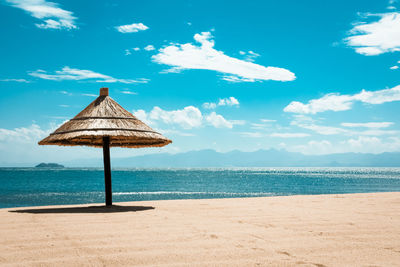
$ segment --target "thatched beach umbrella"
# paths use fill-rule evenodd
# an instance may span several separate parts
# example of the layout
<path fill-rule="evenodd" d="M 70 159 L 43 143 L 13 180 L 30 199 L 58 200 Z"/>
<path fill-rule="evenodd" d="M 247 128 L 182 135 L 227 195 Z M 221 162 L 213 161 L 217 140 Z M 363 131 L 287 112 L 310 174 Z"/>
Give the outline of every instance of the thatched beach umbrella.
<path fill-rule="evenodd" d="M 105 190 L 106 206 L 112 205 L 111 173 L 110 158 L 110 147 L 125 147 L 130 148 L 153 147 L 161 147 L 173 142 L 168 139 L 145 124 L 123 108 L 108 95 L 108 88 L 101 88 L 99 97 L 72 119 L 62 125 L 47 137 L 39 142 L 39 145 L 81 146 L 102 147 L 104 160 Z"/>

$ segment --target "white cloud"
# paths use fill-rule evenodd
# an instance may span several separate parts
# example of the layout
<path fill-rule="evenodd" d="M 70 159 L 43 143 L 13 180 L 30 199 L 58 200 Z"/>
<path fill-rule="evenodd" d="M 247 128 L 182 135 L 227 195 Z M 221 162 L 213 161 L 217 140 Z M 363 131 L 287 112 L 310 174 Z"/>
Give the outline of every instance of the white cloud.
<path fill-rule="evenodd" d="M 320 112 L 329 111 L 342 111 L 351 109 L 353 103 L 358 101 L 363 103 L 372 104 L 381 104 L 387 102 L 400 101 L 400 85 L 389 89 L 385 89 L 376 91 L 368 91 L 362 90 L 360 93 L 352 95 L 343 95 L 332 93 L 324 96 L 318 99 L 311 100 L 306 104 L 297 101 L 293 101 L 287 106 L 284 109 L 285 112 L 288 112 L 304 114 L 315 114 Z"/>
<path fill-rule="evenodd" d="M 214 41 L 210 32 L 203 32 L 203 33 L 193 35 L 196 42 L 200 43 L 200 47 L 190 43 L 182 44 L 173 44 L 160 49 L 158 54 L 152 56 L 153 61 L 159 64 L 164 64 L 173 67 L 167 72 L 176 72 L 187 69 L 200 69 L 211 70 L 227 74 L 223 79 L 231 81 L 243 81 L 252 82 L 262 80 L 293 81 L 296 77 L 292 72 L 283 68 L 271 67 L 265 67 L 260 65 L 230 57 L 224 54 L 224 52 L 214 49 Z"/>
<path fill-rule="evenodd" d="M 145 110 L 139 109 L 141 110 L 137 110 L 133 112 L 132 112 L 134 116 L 135 116 L 140 120 L 146 124 L 151 125 L 154 123 L 147 117 L 149 116 L 146 112 Z"/>
<path fill-rule="evenodd" d="M 131 95 L 137 95 L 137 93 L 135 92 L 130 91 L 126 90 L 122 91 L 121 92 L 121 93 Z"/>
<path fill-rule="evenodd" d="M 265 129 L 269 126 L 268 124 L 260 123 L 251 123 L 251 129 L 262 130 L 260 129 Z"/>
<path fill-rule="evenodd" d="M 142 23 L 133 23 L 133 24 L 117 26 L 114 28 L 118 31 L 122 33 L 132 33 L 140 31 L 143 31 L 149 29 L 147 26 Z"/>
<path fill-rule="evenodd" d="M 233 124 L 225 119 L 222 115 L 217 114 L 214 112 L 213 112 L 207 116 L 206 117 L 206 121 L 210 123 L 212 125 L 217 128 L 232 128 L 233 126 Z"/>
<path fill-rule="evenodd" d="M 296 114 L 291 116 L 294 118 L 295 122 L 301 122 L 312 123 L 316 121 L 311 117 L 306 115 L 300 114 Z"/>
<path fill-rule="evenodd" d="M 15 82 L 26 83 L 30 83 L 32 82 L 25 79 L 19 79 L 9 78 L 7 79 L 0 79 L 1 82 Z"/>
<path fill-rule="evenodd" d="M 276 120 L 270 119 L 260 119 L 261 122 L 268 123 L 276 122 Z"/>
<path fill-rule="evenodd" d="M 306 116 L 302 115 L 295 115 L 293 121 L 291 121 L 290 125 L 296 126 L 301 128 L 310 130 L 322 135 L 330 135 L 345 134 L 350 132 L 349 130 L 336 127 L 329 126 L 325 126 L 317 125 L 314 120 Z"/>
<path fill-rule="evenodd" d="M 258 132 L 240 132 L 240 136 L 241 135 L 245 137 L 255 138 L 259 138 L 266 137 L 266 135 L 262 133 Z"/>
<path fill-rule="evenodd" d="M 33 17 L 38 19 L 43 22 L 39 24 L 34 24 L 38 27 L 44 29 L 66 29 L 68 30 L 77 28 L 75 20 L 77 19 L 74 17 L 72 12 L 62 9 L 61 9 L 57 3 L 45 1 L 46 0 L 7 0 L 5 1 L 14 7 L 19 8 L 29 13 Z"/>
<path fill-rule="evenodd" d="M 337 148 L 332 143 L 327 140 L 315 141 L 317 140 L 312 140 L 303 145 L 297 145 L 293 147 L 286 147 L 287 150 L 293 152 L 299 152 L 307 155 L 308 154 L 313 154 L 320 155 L 325 154 L 338 153 Z"/>
<path fill-rule="evenodd" d="M 275 123 L 276 121 L 277 120 L 267 119 L 260 119 L 261 123 L 251 123 L 251 129 L 260 130 L 262 130 L 273 127 L 272 126 L 272 123 Z M 273 126 L 275 127 L 278 125 Z"/>
<path fill-rule="evenodd" d="M 180 110 L 176 110 L 168 111 L 162 109 L 156 106 L 148 113 L 143 110 L 139 110 L 133 113 L 138 118 L 148 122 L 155 121 L 160 121 L 166 124 L 175 124 L 180 126 L 185 129 L 188 129 L 200 127 L 202 124 L 203 117 L 201 111 L 197 108 L 193 106 L 188 106 Z"/>
<path fill-rule="evenodd" d="M 12 142 L 19 141 L 17 142 L 27 143 L 32 142 L 46 136 L 50 131 L 45 131 L 41 129 L 38 125 L 34 124 L 30 125 L 32 126 L 26 127 L 16 128 L 12 130 L 0 128 L 0 141 L 2 142 L 6 141 L 8 142 Z"/>
<path fill-rule="evenodd" d="M 294 119 L 290 124 L 301 128 L 310 130 L 322 135 L 338 135 L 340 134 L 350 136 L 374 136 L 391 135 L 395 135 L 399 134 L 399 131 L 391 130 L 382 130 L 379 128 L 387 128 L 395 123 L 389 122 L 380 122 L 358 123 L 341 123 L 341 126 L 349 128 L 368 128 L 365 130 L 359 131 L 351 130 L 343 128 L 331 126 L 326 126 L 318 125 L 312 120 L 307 120 L 307 116 L 306 118 L 299 117 Z"/>
<path fill-rule="evenodd" d="M 386 128 L 393 125 L 395 123 L 391 122 L 369 122 L 365 123 L 341 123 L 342 126 L 347 127 L 357 127 L 374 128 Z"/>
<path fill-rule="evenodd" d="M 399 68 L 400 67 L 396 65 L 389 68 L 392 70 L 395 70 Z"/>
<path fill-rule="evenodd" d="M 301 128 L 307 129 L 315 132 L 322 135 L 335 135 L 340 134 L 349 133 L 349 131 L 345 129 L 339 128 L 338 127 L 324 126 L 313 124 L 308 124 L 296 123 L 292 122 L 292 125 L 295 125 Z"/>
<path fill-rule="evenodd" d="M 394 87 L 390 89 L 385 89 L 377 91 L 368 91 L 362 90 L 360 93 L 353 96 L 354 100 L 360 101 L 364 103 L 373 104 L 381 104 L 387 102 L 400 101 L 400 85 Z"/>
<path fill-rule="evenodd" d="M 351 151 L 366 153 L 372 153 L 376 154 L 386 152 L 392 152 L 400 150 L 400 139 L 396 137 L 392 137 L 385 141 L 377 137 L 364 137 L 362 136 L 356 139 L 350 139 L 342 143 L 345 147 L 349 146 Z"/>
<path fill-rule="evenodd" d="M 289 138 L 299 138 L 311 136 L 309 134 L 303 133 L 273 133 L 269 135 L 272 137 Z"/>
<path fill-rule="evenodd" d="M 245 125 L 246 123 L 246 121 L 244 120 L 229 120 L 230 123 L 232 123 L 232 125 Z"/>
<path fill-rule="evenodd" d="M 354 48 L 357 53 L 369 56 L 382 54 L 383 53 L 399 51 L 400 49 L 400 13 L 396 12 L 389 12 L 391 13 L 375 14 L 367 14 L 365 18 L 378 17 L 378 21 L 368 22 L 361 22 L 356 24 L 350 32 L 351 36 L 347 37 L 345 40 L 349 46 Z"/>
<path fill-rule="evenodd" d="M 139 47 L 135 47 L 131 49 L 125 49 L 124 52 L 125 50 L 125 55 L 131 55 L 133 50 L 134 51 L 136 52 L 141 50 L 140 49 Z"/>
<path fill-rule="evenodd" d="M 270 137 L 285 138 L 301 138 L 310 136 L 309 134 L 303 133 L 271 133 L 271 134 L 259 132 L 240 132 L 240 135 L 247 137 L 254 138 L 266 138 Z"/>
<path fill-rule="evenodd" d="M 164 110 L 156 106 L 149 113 L 143 110 L 139 110 L 132 112 L 135 116 L 147 124 L 154 125 L 158 122 L 170 125 L 177 125 L 185 129 L 199 128 L 205 125 L 209 125 L 213 126 L 217 128 L 232 128 L 236 124 L 242 125 L 244 123 L 241 121 L 231 121 L 227 120 L 221 115 L 217 114 L 213 112 L 207 115 L 202 114 L 200 110 L 193 106 L 188 106 L 182 109 L 175 110 L 169 111 Z"/>
<path fill-rule="evenodd" d="M 67 80 L 91 80 L 96 82 L 109 83 L 123 83 L 127 84 L 136 83 L 147 83 L 148 79 L 141 78 L 136 80 L 128 79 L 120 79 L 114 78 L 110 76 L 94 72 L 90 70 L 85 70 L 69 68 L 70 67 L 66 66 L 59 71 L 55 71 L 55 74 L 49 74 L 43 70 L 39 70 L 28 72 L 29 75 L 43 79 L 50 80 L 60 81 Z"/>
<path fill-rule="evenodd" d="M 383 130 L 371 128 L 370 129 L 363 131 L 356 132 L 352 132 L 353 135 L 368 136 L 374 136 L 391 135 L 399 135 L 399 131 L 395 130 Z"/>
<path fill-rule="evenodd" d="M 300 152 L 306 154 L 312 154 L 316 155 L 338 153 L 370 153 L 377 154 L 387 152 L 396 152 L 400 151 L 400 138 L 396 137 L 390 137 L 385 140 L 377 137 L 371 137 L 362 136 L 341 141 L 333 143 L 329 141 L 325 140 L 318 141 L 316 140 L 310 141 L 303 145 L 299 145 L 285 148 L 289 151 L 296 152 Z"/>
<path fill-rule="evenodd" d="M 148 46 L 144 47 L 144 50 L 149 51 L 155 50 L 155 47 L 152 45 L 146 45 Z"/>
<path fill-rule="evenodd" d="M 60 93 L 65 95 L 72 96 L 73 94 L 67 91 L 63 90 L 64 91 L 59 91 Z"/>
<path fill-rule="evenodd" d="M 239 101 L 234 97 L 230 97 L 228 98 L 220 99 L 218 103 L 218 106 L 232 106 L 239 105 Z"/>
<path fill-rule="evenodd" d="M 95 94 L 83 93 L 82 94 L 83 96 L 96 97 L 97 97 L 99 96 Z"/>
<path fill-rule="evenodd" d="M 214 103 L 210 102 L 203 103 L 203 108 L 208 109 L 214 109 L 219 106 L 239 106 L 239 101 L 234 97 L 231 97 L 227 98 L 219 99 L 218 103 Z"/>
<path fill-rule="evenodd" d="M 211 103 L 213 102 L 209 103 L 211 102 L 207 102 L 202 104 L 203 108 L 208 109 L 215 109 L 217 107 L 217 103 Z"/>
<path fill-rule="evenodd" d="M 289 105 L 284 108 L 284 112 L 289 112 L 307 114 L 313 114 L 330 110 L 335 111 L 341 111 L 350 109 L 353 102 L 352 96 L 348 95 L 331 94 L 327 94 L 321 98 L 310 100 L 307 105 L 297 101 L 292 101 Z"/>

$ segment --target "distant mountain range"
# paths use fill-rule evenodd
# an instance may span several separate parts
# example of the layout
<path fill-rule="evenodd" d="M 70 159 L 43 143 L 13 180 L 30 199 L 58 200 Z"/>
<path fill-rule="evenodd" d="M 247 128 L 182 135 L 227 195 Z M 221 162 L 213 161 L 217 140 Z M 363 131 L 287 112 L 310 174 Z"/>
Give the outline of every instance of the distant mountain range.
<path fill-rule="evenodd" d="M 224 153 L 217 152 L 213 150 L 203 150 L 174 154 L 165 153 L 153 154 L 123 158 L 111 158 L 111 163 L 112 167 L 148 167 L 152 168 L 207 167 L 400 167 L 400 153 L 395 152 L 378 154 L 349 153 L 320 155 L 305 155 L 300 153 L 288 152 L 284 150 L 271 150 L 260 150 L 252 152 L 244 152 L 236 150 L 230 152 Z M 103 162 L 101 158 L 97 159 L 79 159 L 67 162 L 60 162 L 67 167 L 102 167 Z"/>

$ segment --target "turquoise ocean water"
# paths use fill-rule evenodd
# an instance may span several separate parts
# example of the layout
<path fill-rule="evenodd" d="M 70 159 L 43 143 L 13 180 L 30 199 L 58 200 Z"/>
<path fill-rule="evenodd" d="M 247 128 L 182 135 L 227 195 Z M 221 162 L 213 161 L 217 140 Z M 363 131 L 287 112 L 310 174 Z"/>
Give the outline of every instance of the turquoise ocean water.
<path fill-rule="evenodd" d="M 331 194 L 400 191 L 400 168 L 246 168 L 212 169 L 112 169 L 113 202 L 129 201 L 212 198 L 255 197 L 308 194 Z M 93 203 L 104 203 L 104 177 L 103 170 L 94 168 L 60 169 L 16 168 L 0 168 L 0 208 L 26 206 Z"/>

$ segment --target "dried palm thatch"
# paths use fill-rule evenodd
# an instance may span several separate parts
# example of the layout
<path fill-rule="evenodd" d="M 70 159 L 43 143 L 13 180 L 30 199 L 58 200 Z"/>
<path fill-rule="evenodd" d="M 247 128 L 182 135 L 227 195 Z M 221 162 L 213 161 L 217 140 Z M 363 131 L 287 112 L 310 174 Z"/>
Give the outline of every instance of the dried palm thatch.
<path fill-rule="evenodd" d="M 65 123 L 47 137 L 39 142 L 39 145 L 84 146 L 103 147 L 103 137 L 108 135 L 110 142 L 110 147 L 126 147 L 130 148 L 151 147 L 161 147 L 173 142 L 168 139 L 145 124 L 123 108 L 108 95 L 108 88 L 101 88 L 99 97 L 72 119 Z"/>

